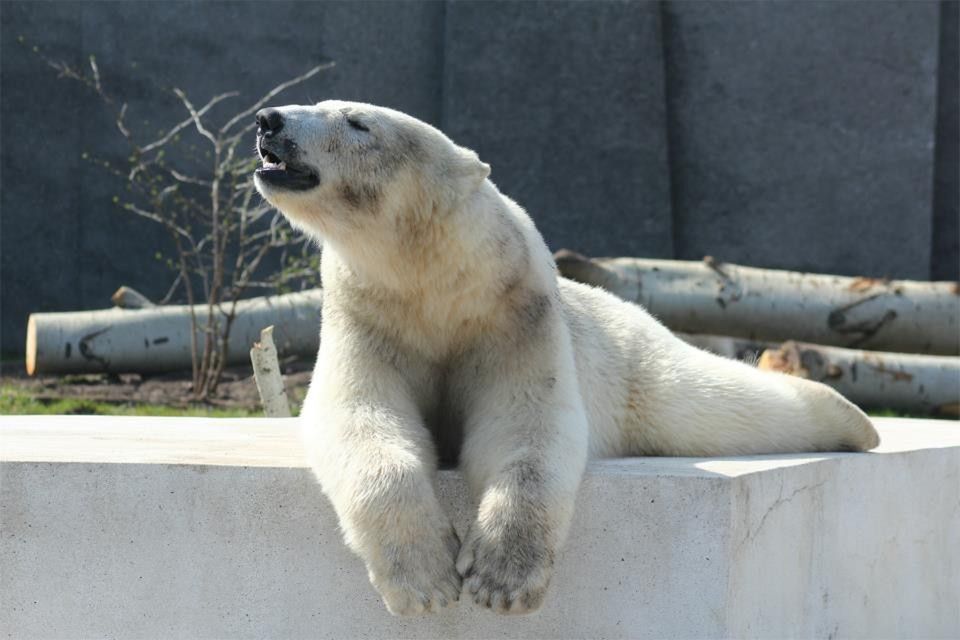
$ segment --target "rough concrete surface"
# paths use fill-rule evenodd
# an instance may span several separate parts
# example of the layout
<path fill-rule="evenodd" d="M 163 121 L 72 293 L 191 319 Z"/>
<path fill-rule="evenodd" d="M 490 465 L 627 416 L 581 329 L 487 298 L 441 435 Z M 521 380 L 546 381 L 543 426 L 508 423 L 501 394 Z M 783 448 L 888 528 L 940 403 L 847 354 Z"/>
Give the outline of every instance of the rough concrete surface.
<path fill-rule="evenodd" d="M 646 458 L 595 461 L 590 465 L 579 496 L 575 520 L 543 611 L 530 617 L 501 618 L 466 602 L 433 618 L 399 619 L 387 615 L 360 562 L 342 544 L 333 513 L 303 465 L 294 420 L 228 420 L 90 417 L 0 417 L 0 517 L 0 629 L 9 637 L 346 638 L 357 637 L 478 638 L 543 637 L 588 638 L 819 637 L 828 638 L 956 637 L 960 632 L 960 497 L 960 428 L 949 422 L 877 419 L 884 442 L 875 453 L 760 456 L 726 459 Z M 437 479 L 441 499 L 462 534 L 471 516 L 465 489 L 456 471 L 442 471 Z"/>

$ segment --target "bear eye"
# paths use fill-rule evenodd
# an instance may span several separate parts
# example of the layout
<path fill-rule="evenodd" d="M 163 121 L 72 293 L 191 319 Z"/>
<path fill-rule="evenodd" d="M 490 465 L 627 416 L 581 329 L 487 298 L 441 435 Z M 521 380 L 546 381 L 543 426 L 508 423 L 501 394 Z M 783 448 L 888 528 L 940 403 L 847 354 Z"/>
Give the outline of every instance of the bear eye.
<path fill-rule="evenodd" d="M 369 128 L 367 127 L 354 117 L 347 117 L 347 121 L 350 126 L 354 129 L 366 132 L 369 132 Z"/>

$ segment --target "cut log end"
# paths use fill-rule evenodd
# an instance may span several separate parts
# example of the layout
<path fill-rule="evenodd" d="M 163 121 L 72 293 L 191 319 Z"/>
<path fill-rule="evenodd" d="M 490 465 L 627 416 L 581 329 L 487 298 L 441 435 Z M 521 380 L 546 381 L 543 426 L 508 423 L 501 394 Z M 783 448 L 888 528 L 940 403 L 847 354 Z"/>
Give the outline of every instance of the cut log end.
<path fill-rule="evenodd" d="M 37 355 L 37 334 L 36 321 L 32 313 L 28 319 L 26 343 L 25 363 L 27 374 L 33 377 L 36 373 Z"/>
<path fill-rule="evenodd" d="M 599 263 L 581 254 L 565 249 L 560 249 L 553 256 L 560 275 L 566 278 L 589 285 L 616 291 L 619 280 L 619 276 Z"/>
<path fill-rule="evenodd" d="M 801 351 L 796 343 L 788 340 L 779 347 L 772 347 L 762 351 L 756 367 L 762 370 L 779 372 L 809 379 L 810 373 L 804 365 Z"/>
<path fill-rule="evenodd" d="M 141 309 L 155 307 L 156 305 L 145 296 L 139 292 L 127 286 L 122 286 L 111 296 L 111 300 L 116 307 L 127 309 Z"/>
<path fill-rule="evenodd" d="M 938 407 L 937 413 L 942 416 L 955 419 L 960 418 L 960 402 L 950 403 L 944 404 Z"/>

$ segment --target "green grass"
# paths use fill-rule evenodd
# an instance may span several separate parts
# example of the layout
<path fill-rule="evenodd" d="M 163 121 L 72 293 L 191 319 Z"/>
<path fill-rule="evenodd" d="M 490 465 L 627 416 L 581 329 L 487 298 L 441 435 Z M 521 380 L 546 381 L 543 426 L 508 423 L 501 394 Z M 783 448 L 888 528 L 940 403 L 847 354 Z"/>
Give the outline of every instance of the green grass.
<path fill-rule="evenodd" d="M 891 409 L 878 409 L 867 411 L 868 416 L 875 417 L 927 417 L 925 416 L 917 416 L 909 414 L 905 412 Z"/>
<path fill-rule="evenodd" d="M 165 416 L 180 417 L 191 416 L 224 418 L 231 417 L 263 417 L 262 411 L 239 408 L 223 408 L 200 404 L 196 404 L 185 407 L 178 407 L 141 403 L 118 403 L 99 401 L 80 398 L 39 399 L 15 387 L 7 386 L 0 386 L 0 415 L 32 415 L 41 414 L 151 416 Z M 877 409 L 866 412 L 873 417 L 895 417 L 916 418 L 947 417 L 917 414 L 891 409 Z M 299 406 L 298 398 L 293 397 L 292 415 L 297 415 Z"/>
<path fill-rule="evenodd" d="M 915 418 L 930 419 L 957 420 L 956 416 L 949 415 L 922 413 L 912 413 L 904 410 L 888 409 L 873 409 L 865 412 L 871 417 Z"/>
<path fill-rule="evenodd" d="M 78 398 L 39 399 L 12 387 L 0 387 L 0 415 L 51 414 L 84 415 L 164 416 L 233 417 L 262 417 L 262 412 L 238 408 L 221 408 L 198 404 L 183 408 L 141 403 L 125 403 L 121 404 Z"/>

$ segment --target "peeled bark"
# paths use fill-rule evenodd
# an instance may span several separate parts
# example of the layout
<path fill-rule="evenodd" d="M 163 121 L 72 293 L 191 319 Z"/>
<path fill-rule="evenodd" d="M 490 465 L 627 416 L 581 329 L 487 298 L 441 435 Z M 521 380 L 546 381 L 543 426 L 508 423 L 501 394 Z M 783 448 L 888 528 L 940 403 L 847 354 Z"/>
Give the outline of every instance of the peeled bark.
<path fill-rule="evenodd" d="M 825 383 L 835 389 L 854 403 L 864 408 L 883 408 L 925 413 L 956 415 L 960 394 L 960 358 L 912 354 L 872 352 L 831 347 L 788 341 L 779 347 L 766 350 L 759 359 L 758 368 L 782 372 Z"/>
<path fill-rule="evenodd" d="M 161 306 L 132 310 L 118 308 L 90 311 L 31 314 L 28 321 L 26 348 L 26 366 L 28 374 L 95 372 L 153 372 L 191 369 L 191 318 L 189 305 Z M 318 349 L 322 290 L 316 290 L 239 301 L 228 344 L 228 364 L 246 363 L 250 347 L 259 338 L 262 327 L 273 324 L 277 326 L 275 339 L 278 353 L 282 355 L 313 353 Z M 206 306 L 194 306 L 197 323 L 197 342 L 201 345 L 207 316 Z"/>
<path fill-rule="evenodd" d="M 960 355 L 960 285 L 955 282 L 925 282 L 845 277 L 753 268 L 720 263 L 708 257 L 701 262 L 624 258 L 589 259 L 564 250 L 555 256 L 563 276 L 606 289 L 628 301 L 639 303 L 674 331 L 721 335 L 775 342 L 792 339 L 820 344 L 895 352 Z"/>

